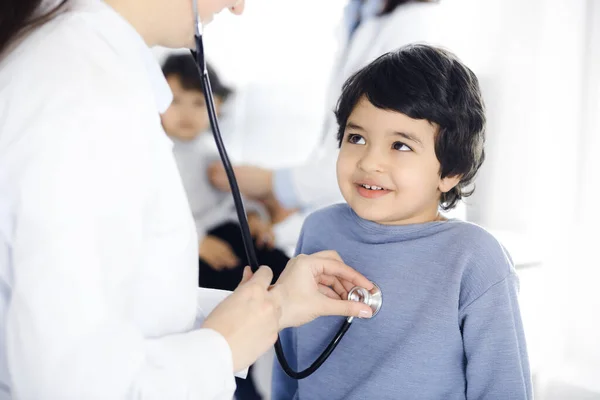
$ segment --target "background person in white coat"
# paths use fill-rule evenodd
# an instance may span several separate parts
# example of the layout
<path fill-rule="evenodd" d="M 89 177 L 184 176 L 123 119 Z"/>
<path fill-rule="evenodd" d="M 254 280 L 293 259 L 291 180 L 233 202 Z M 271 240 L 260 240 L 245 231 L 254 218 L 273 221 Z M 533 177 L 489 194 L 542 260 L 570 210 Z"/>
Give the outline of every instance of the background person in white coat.
<path fill-rule="evenodd" d="M 334 252 L 293 259 L 274 287 L 270 288 L 271 269 L 261 268 L 253 276 L 247 269 L 243 282 L 233 294 L 197 289 L 198 242 L 194 224 L 172 154 L 171 143 L 162 129 L 159 116 L 172 101 L 172 93 L 148 46 L 156 44 L 178 47 L 193 45 L 193 21 L 192 0 L 76 0 L 46 3 L 39 0 L 5 0 L 0 3 L 0 399 L 230 399 L 235 388 L 233 373 L 242 371 L 273 344 L 280 328 L 305 323 L 322 314 L 371 316 L 368 306 L 339 299 L 354 284 L 371 288 L 369 281 L 341 262 Z M 213 14 L 229 6 L 234 13 L 242 13 L 243 0 L 201 0 L 198 10 L 203 21 L 209 21 Z"/>
<path fill-rule="evenodd" d="M 392 0 L 350 0 L 344 10 L 343 23 L 341 28 L 339 50 L 329 84 L 326 100 L 327 108 L 320 141 L 318 147 L 305 163 L 291 168 L 272 170 L 246 165 L 240 165 L 235 168 L 240 189 L 246 196 L 265 201 L 270 205 L 277 201 L 284 210 L 299 209 L 305 214 L 317 208 L 334 203 L 343 201 L 337 185 L 335 170 L 338 148 L 335 138 L 336 126 L 333 110 L 342 88 L 343 83 L 354 73 L 382 54 L 413 42 L 439 43 L 441 20 L 439 6 L 436 1 Z M 230 190 L 222 165 L 214 164 L 210 176 L 214 185 L 222 190 Z M 292 241 L 295 241 L 304 216 L 292 230 Z M 280 212 L 286 217 L 289 212 Z"/>

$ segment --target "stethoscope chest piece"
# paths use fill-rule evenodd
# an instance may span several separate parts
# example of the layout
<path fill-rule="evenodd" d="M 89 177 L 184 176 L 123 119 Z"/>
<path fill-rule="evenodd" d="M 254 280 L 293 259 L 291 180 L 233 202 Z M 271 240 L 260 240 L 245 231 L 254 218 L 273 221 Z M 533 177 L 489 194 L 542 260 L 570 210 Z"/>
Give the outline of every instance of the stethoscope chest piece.
<path fill-rule="evenodd" d="M 373 287 L 370 291 L 364 288 L 360 287 L 356 287 L 352 288 L 348 294 L 348 300 L 360 302 L 366 304 L 371 307 L 373 314 L 372 318 L 377 315 L 381 308 L 382 304 L 382 294 L 381 290 L 379 286 L 372 282 L 373 283 Z"/>

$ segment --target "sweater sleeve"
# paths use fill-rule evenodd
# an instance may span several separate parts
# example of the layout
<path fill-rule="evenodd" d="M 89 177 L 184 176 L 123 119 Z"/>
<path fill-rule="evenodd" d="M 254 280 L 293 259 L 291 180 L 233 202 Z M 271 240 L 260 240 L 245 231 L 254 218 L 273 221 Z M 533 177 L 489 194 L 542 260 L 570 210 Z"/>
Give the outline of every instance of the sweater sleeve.
<path fill-rule="evenodd" d="M 466 359 L 467 399 L 532 399 L 532 387 L 524 331 L 518 304 L 518 279 L 513 271 L 507 277 L 495 284 L 464 308 L 461 313 L 461 328 Z"/>

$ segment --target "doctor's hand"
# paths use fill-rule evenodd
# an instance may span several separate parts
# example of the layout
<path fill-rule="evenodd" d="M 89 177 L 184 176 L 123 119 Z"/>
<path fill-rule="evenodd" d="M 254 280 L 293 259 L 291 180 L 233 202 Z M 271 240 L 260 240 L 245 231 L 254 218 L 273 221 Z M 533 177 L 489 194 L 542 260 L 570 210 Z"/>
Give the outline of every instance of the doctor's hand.
<path fill-rule="evenodd" d="M 260 200 L 267 198 L 272 194 L 272 187 L 273 171 L 255 166 L 234 166 L 234 170 L 238 185 L 242 194 L 253 199 Z M 208 172 L 209 178 L 214 187 L 222 191 L 230 191 L 229 183 L 224 168 L 220 162 L 215 162 L 209 167 Z"/>
<path fill-rule="evenodd" d="M 219 271 L 225 269 L 231 269 L 237 267 L 240 263 L 240 261 L 229 244 L 226 242 L 215 236 L 207 235 L 200 244 L 199 251 L 199 257 L 203 260 L 213 269 Z"/>
<path fill-rule="evenodd" d="M 215 330 L 225 338 L 229 345 L 233 356 L 234 372 L 241 371 L 252 364 L 275 343 L 279 329 L 279 323 L 281 315 L 281 310 L 276 297 L 268 291 L 273 275 L 269 267 L 262 267 L 252 275 L 250 268 L 246 266 L 242 282 L 235 291 L 216 307 L 213 311 L 205 320 L 202 327 Z"/>
<path fill-rule="evenodd" d="M 347 300 L 348 292 L 355 286 L 360 286 L 370 290 L 374 287 L 372 283 L 362 275 L 344 263 L 336 251 L 324 251 L 310 255 L 300 255 L 290 260 L 277 282 L 270 290 L 277 297 L 282 309 L 282 317 L 280 323 L 280 329 L 302 325 L 322 316 L 336 315 L 343 316 L 353 316 L 361 318 L 369 318 L 373 315 L 370 307 L 362 303 Z"/>

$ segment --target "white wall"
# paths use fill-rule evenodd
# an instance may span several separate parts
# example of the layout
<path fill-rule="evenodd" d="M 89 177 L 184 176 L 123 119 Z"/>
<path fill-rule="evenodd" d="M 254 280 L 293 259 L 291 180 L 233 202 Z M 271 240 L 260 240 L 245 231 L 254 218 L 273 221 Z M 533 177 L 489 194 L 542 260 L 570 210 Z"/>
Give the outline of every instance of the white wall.
<path fill-rule="evenodd" d="M 557 350 L 552 367 L 549 371 L 550 379 L 555 378 L 600 394 L 600 309 L 600 294 L 598 288 L 600 280 L 600 260 L 597 252 L 599 240 L 598 227 L 600 223 L 597 202 L 600 197 L 600 189 L 598 185 L 600 173 L 600 159 L 598 155 L 600 142 L 600 1 L 588 0 L 586 17 L 587 37 L 585 44 L 585 62 L 583 73 L 585 81 L 582 111 L 583 115 L 579 145 L 578 170 L 578 189 L 575 195 L 575 212 L 574 229 L 568 239 L 565 234 L 561 238 L 563 251 L 558 253 L 559 262 L 554 265 L 549 290 L 562 291 L 564 301 L 554 301 L 560 305 L 557 311 L 558 323 L 555 327 L 559 333 Z"/>
<path fill-rule="evenodd" d="M 484 18 L 500 20 L 503 28 L 496 40 L 489 45 L 496 47 L 495 59 L 481 79 L 488 107 L 488 126 L 487 159 L 478 182 L 479 192 L 474 199 L 475 206 L 471 212 L 474 219 L 489 227 L 518 231 L 539 231 L 550 213 L 558 211 L 571 213 L 574 208 L 572 201 L 563 196 L 565 191 L 573 192 L 575 188 L 569 186 L 576 171 L 576 162 L 581 118 L 583 53 L 585 18 L 585 1 L 535 0 L 524 2 L 517 0 L 503 0 L 501 12 L 497 14 L 484 14 Z M 556 199 L 548 201 L 554 191 Z M 551 205 L 557 201 L 562 204 Z"/>
<path fill-rule="evenodd" d="M 600 123 L 600 3 L 595 0 L 531 0 L 527 2 L 503 0 L 501 17 L 504 33 L 498 37 L 496 65 L 486 77 L 484 86 L 489 112 L 488 159 L 478 182 L 479 188 L 469 215 L 488 227 L 528 233 L 532 241 L 524 245 L 541 245 L 539 255 L 543 266 L 536 279 L 542 285 L 537 285 L 535 293 L 525 293 L 535 300 L 536 308 L 527 311 L 531 318 L 526 324 L 537 324 L 536 335 L 529 337 L 530 348 L 534 349 L 540 371 L 545 378 L 563 380 L 577 386 L 600 392 L 597 378 L 600 374 L 600 298 L 599 293 L 600 263 L 597 254 L 599 220 L 597 212 L 599 161 L 598 154 Z"/>

